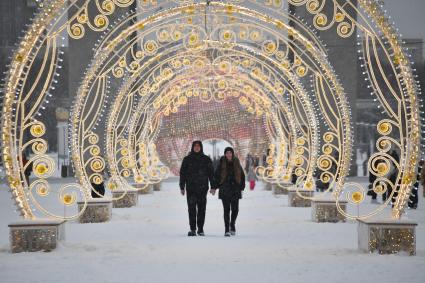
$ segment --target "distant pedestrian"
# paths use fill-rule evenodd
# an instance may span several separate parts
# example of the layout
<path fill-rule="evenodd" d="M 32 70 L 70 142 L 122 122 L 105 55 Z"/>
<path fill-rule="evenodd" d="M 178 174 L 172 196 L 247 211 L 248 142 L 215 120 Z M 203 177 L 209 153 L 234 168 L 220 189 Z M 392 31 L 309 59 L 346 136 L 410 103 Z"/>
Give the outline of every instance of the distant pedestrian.
<path fill-rule="evenodd" d="M 418 205 L 418 191 L 421 180 L 422 166 L 424 165 L 424 161 L 422 160 L 421 160 L 418 165 L 416 179 L 416 181 L 413 186 L 412 189 L 408 204 L 408 207 L 414 209 L 416 209 Z"/>
<path fill-rule="evenodd" d="M 248 173 L 247 175 L 250 186 L 250 190 L 253 191 L 256 185 L 257 176 L 255 172 L 255 168 L 253 164 L 249 167 Z"/>
<path fill-rule="evenodd" d="M 386 198 L 387 200 L 390 196 L 391 198 L 391 203 L 393 207 L 398 194 L 398 191 L 400 187 L 400 180 L 397 181 L 399 174 L 398 163 L 399 165 L 399 157 L 398 153 L 394 150 L 390 150 L 389 154 L 393 159 L 394 160 L 390 162 L 391 166 L 389 173 L 389 180 L 393 185 L 395 187 L 389 186 L 388 192 L 387 190 L 386 194 Z"/>
<path fill-rule="evenodd" d="M 377 198 L 377 194 L 374 190 L 374 185 L 377 178 L 377 177 L 374 172 L 369 172 L 369 183 L 367 195 L 369 195 L 373 198 L 371 198 L 371 203 L 376 204 L 378 204 Z M 382 198 L 385 203 L 385 201 L 386 197 L 384 192 L 384 194 L 382 194 Z M 378 162 L 374 165 L 377 166 L 383 161 L 376 161 Z"/>
<path fill-rule="evenodd" d="M 423 197 L 425 197 L 425 164 L 424 160 L 420 161 L 422 162 L 422 166 L 420 178 L 420 182 L 422 186 L 423 192 Z"/>
<path fill-rule="evenodd" d="M 32 169 L 32 165 L 27 158 L 26 154 L 24 153 L 22 153 L 22 159 L 23 167 L 25 168 L 24 173 L 26 182 L 28 187 L 30 186 L 29 177 L 31 175 Z"/>

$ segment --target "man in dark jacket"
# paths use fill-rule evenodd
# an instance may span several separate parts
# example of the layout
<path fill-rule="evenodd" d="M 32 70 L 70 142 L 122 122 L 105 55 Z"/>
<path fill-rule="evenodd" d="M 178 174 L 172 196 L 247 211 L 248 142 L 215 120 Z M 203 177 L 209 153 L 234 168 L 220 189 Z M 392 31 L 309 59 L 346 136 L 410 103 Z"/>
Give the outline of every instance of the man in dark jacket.
<path fill-rule="evenodd" d="M 190 229 L 188 236 L 196 236 L 196 225 L 198 229 L 197 234 L 200 236 L 204 236 L 203 226 L 204 226 L 208 189 L 209 189 L 208 183 L 210 183 L 212 189 L 215 189 L 214 178 L 214 171 L 211 159 L 203 153 L 203 146 L 201 141 L 193 141 L 191 152 L 183 160 L 180 171 L 180 182 L 179 182 L 181 193 L 184 196 L 186 190 L 189 218 Z"/>

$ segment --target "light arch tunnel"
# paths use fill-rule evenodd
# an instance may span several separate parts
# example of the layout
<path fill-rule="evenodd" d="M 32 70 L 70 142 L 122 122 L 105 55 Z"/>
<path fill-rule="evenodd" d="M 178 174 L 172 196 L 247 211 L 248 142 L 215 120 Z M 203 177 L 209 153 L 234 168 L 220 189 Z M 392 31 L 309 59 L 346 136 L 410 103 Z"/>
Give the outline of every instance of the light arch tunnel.
<path fill-rule="evenodd" d="M 267 168 L 258 168 L 257 173 L 267 181 L 279 184 L 288 181 L 293 171 L 299 176 L 298 187 L 313 188 L 316 166 L 322 171 L 319 178 L 332 183 L 333 192 L 328 191 L 315 197 L 333 196 L 340 211 L 350 218 L 366 218 L 381 212 L 388 202 L 371 211 L 364 209 L 361 215 L 352 215 L 340 209 L 339 200 L 348 198 L 350 205 L 361 206 L 366 190 L 359 184 L 347 184 L 345 180 L 351 163 L 353 132 L 347 96 L 315 31 L 336 32 L 341 40 L 360 34 L 363 40 L 359 47 L 359 62 L 383 111 L 377 130 L 381 136 L 376 143 L 376 151 L 369 159 L 369 171 L 378 177 L 373 187 L 378 194 L 390 189 L 396 198 L 392 216 L 400 218 L 409 196 L 420 151 L 420 114 L 418 94 L 420 90 L 400 39 L 376 2 L 361 0 L 358 6 L 348 1 L 343 7 L 334 0 L 323 1 L 289 0 L 290 4 L 303 8 L 313 16 L 312 25 L 286 12 L 281 1 L 170 1 L 140 2 L 140 8 L 125 13 L 112 23 L 108 18 L 136 2 L 131 0 L 87 1 L 46 1 L 14 56 L 5 87 L 2 114 L 2 154 L 12 194 L 19 210 L 26 219 L 42 216 L 71 219 L 79 214 L 64 216 L 42 205 L 44 199 L 58 196 L 60 205 L 75 206 L 75 199 L 88 200 L 92 183 L 102 182 L 101 170 L 106 169 L 111 176 L 108 188 L 129 188 L 133 182 L 145 184 L 157 182 L 167 175 L 168 169 L 160 164 L 154 145 L 163 115 L 171 115 L 187 102 L 196 99 L 219 102 L 234 99 L 246 111 L 263 119 L 271 142 Z M 98 35 L 91 62 L 82 80 L 73 105 L 69 123 L 72 161 L 76 174 L 76 182 L 54 189 L 48 181 L 54 170 L 54 161 L 46 154 L 48 143 L 43 137 L 46 130 L 40 108 L 55 91 L 53 86 L 60 63 L 60 54 L 57 48 L 68 34 L 71 40 L 84 41 L 89 30 Z M 36 180 L 28 184 L 24 177 L 26 166 L 33 165 Z M 387 175 L 392 163 L 398 170 L 396 181 L 390 181 Z M 22 153 L 29 146 L 34 154 L 25 165 Z M 401 157 L 398 161 L 389 154 L 389 149 L 396 149 Z M 384 61 L 392 66 L 390 71 L 381 68 Z M 325 5 L 334 6 L 328 15 Z M 29 77 L 30 73 L 38 73 L 34 80 Z M 382 49 L 382 56 L 376 56 L 378 48 Z M 24 139 L 29 132 L 33 139 Z M 192 97 L 197 92 L 201 93 L 199 97 Z M 42 59 L 38 65 L 34 58 Z M 396 99 L 395 107 L 390 101 Z"/>
<path fill-rule="evenodd" d="M 147 97 L 147 101 L 140 101 L 135 111 L 136 117 L 127 119 L 132 120 L 128 136 L 132 136 L 135 128 L 134 125 L 140 125 L 136 121 L 140 121 L 139 115 L 152 107 L 146 106 L 149 101 L 157 112 L 161 112 L 165 115 L 170 115 L 173 107 L 177 113 L 179 106 L 187 103 L 188 97 L 198 96 L 201 101 L 207 102 L 211 100 L 222 102 L 229 97 L 239 97 L 239 102 L 250 112 L 255 112 L 256 116 L 262 117 L 270 109 L 272 104 L 278 105 L 282 102 L 261 99 L 266 96 L 261 89 L 261 85 L 267 85 L 267 83 L 256 84 L 247 77 L 239 77 L 235 72 L 231 73 L 231 62 L 237 58 L 223 56 L 219 57 L 220 62 L 214 65 L 219 65 L 226 70 L 229 70 L 227 74 L 217 68 L 215 72 L 213 65 L 205 62 L 206 58 L 198 55 L 194 56 L 190 56 L 186 55 L 171 58 L 170 62 L 175 62 L 179 60 L 188 60 L 195 63 L 195 69 L 191 65 L 189 69 L 189 74 L 182 77 L 177 76 L 176 80 L 169 80 L 164 90 L 160 92 L 154 91 L 160 97 L 149 96 L 145 86 L 132 92 L 126 97 L 131 99 L 134 94 L 138 95 L 141 93 Z M 295 149 L 295 144 L 296 128 L 294 124 L 294 117 L 285 104 L 277 108 L 282 108 L 284 121 L 277 123 L 279 127 L 282 125 L 290 127 L 292 129 L 278 129 L 276 134 L 283 135 L 282 140 L 285 144 L 290 144 L 292 149 Z M 121 113 L 129 113 L 123 106 L 127 106 L 127 100 L 120 101 L 118 98 L 110 109 L 120 109 L 117 105 L 121 105 Z M 112 139 L 120 138 L 120 135 L 113 134 L 111 139 L 107 139 L 108 152 L 116 152 L 117 148 L 110 147 L 115 144 Z M 113 119 L 117 114 L 111 113 L 109 117 L 113 118 L 107 124 L 107 132 L 113 133 L 112 127 L 115 123 Z M 312 136 L 306 135 L 306 139 L 312 138 L 317 137 L 316 121 L 309 119 L 313 122 L 304 124 L 312 125 L 314 134 Z M 278 119 L 280 115 L 272 113 L 266 117 L 266 124 L 269 125 L 273 119 Z M 166 67 L 162 69 L 170 75 L 173 73 L 172 68 Z M 314 117 L 311 105 L 307 104 L 310 116 L 308 117 Z M 151 116 L 160 119 L 160 115 L 152 112 Z M 202 73 L 203 77 L 200 81 L 198 73 Z M 274 89 L 269 87 L 269 92 L 275 92 Z M 168 62 L 165 59 L 160 68 Z M 124 89 L 118 93 L 128 93 Z M 314 162 L 306 162 L 306 165 L 310 164 L 314 164 Z M 133 163 L 140 163 L 133 160 L 129 159 Z M 277 98 L 283 95 L 275 94 Z M 148 129 L 149 127 L 142 127 L 140 129 Z M 151 136 L 156 136 L 154 130 Z M 289 151 L 282 151 L 283 155 Z M 276 132 L 276 129 L 267 132 Z M 301 123 L 297 123 L 301 129 Z M 143 138 L 141 135 L 137 140 Z M 115 158 L 112 154 L 111 160 Z M 284 158 L 291 160 L 295 158 Z M 219 74 L 212 74 L 217 71 Z M 318 142 L 314 140 L 314 145 Z M 130 154 L 130 156 L 135 156 L 135 154 Z M 291 151 L 295 154 L 295 150 Z M 285 137 L 290 137 L 289 140 Z"/>

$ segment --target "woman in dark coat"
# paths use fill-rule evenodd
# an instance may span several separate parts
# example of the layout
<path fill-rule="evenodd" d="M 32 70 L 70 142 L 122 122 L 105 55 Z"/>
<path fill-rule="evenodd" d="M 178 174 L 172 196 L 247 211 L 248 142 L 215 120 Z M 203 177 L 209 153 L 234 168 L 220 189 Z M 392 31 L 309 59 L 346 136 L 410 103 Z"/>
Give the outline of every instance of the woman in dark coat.
<path fill-rule="evenodd" d="M 215 172 L 215 183 L 218 184 L 219 194 L 219 199 L 222 200 L 224 212 L 225 236 L 235 235 L 236 233 L 235 223 L 238 215 L 239 207 L 239 201 L 242 197 L 242 192 L 245 187 L 245 175 L 240 163 L 239 159 L 235 156 L 233 148 L 227 147 L 225 150 L 224 155 L 220 160 L 220 162 Z M 212 190 L 212 194 L 215 194 L 215 190 Z"/>

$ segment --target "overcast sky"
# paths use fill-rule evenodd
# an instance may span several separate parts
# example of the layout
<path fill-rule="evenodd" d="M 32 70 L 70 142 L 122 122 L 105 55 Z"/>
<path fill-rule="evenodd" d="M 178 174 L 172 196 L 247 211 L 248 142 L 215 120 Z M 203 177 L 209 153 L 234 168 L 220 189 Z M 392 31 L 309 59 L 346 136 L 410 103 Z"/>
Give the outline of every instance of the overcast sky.
<path fill-rule="evenodd" d="M 412 38 L 420 38 L 423 40 L 425 37 L 425 0 L 384 0 L 385 8 L 390 15 L 394 21 L 396 26 L 405 39 Z"/>

